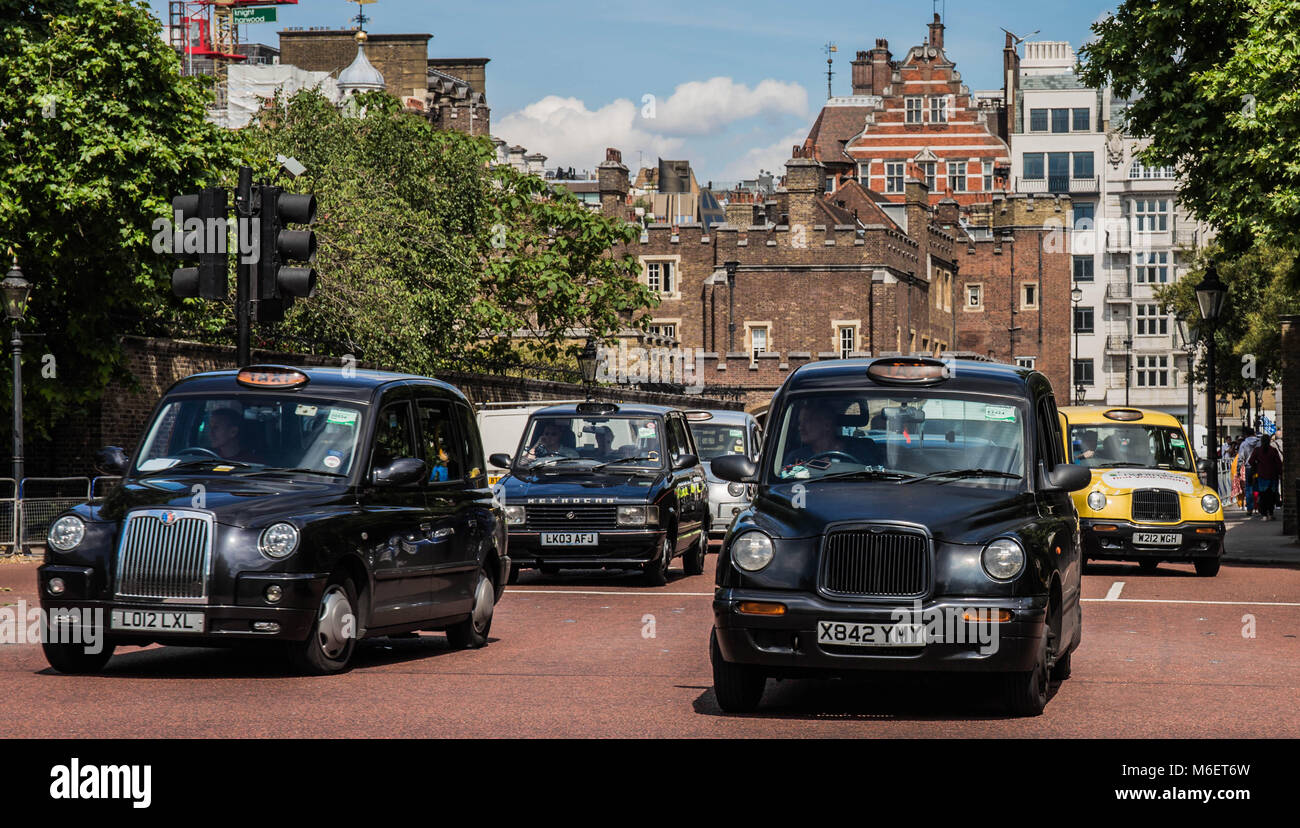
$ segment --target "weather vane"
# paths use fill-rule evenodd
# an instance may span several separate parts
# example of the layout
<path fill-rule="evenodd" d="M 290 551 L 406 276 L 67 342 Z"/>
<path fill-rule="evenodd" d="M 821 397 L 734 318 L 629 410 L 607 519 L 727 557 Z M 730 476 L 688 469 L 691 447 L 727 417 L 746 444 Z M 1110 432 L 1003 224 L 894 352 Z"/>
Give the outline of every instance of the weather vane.
<path fill-rule="evenodd" d="M 835 42 L 829 42 L 822 48 L 827 57 L 827 92 L 828 100 L 832 95 L 832 80 L 833 72 L 832 65 L 833 61 L 832 54 L 838 51 Z"/>
<path fill-rule="evenodd" d="M 358 24 L 358 28 L 364 30 L 366 24 L 371 19 L 364 14 L 364 5 L 371 4 L 377 0 L 347 0 L 358 5 L 358 14 L 350 19 Z"/>

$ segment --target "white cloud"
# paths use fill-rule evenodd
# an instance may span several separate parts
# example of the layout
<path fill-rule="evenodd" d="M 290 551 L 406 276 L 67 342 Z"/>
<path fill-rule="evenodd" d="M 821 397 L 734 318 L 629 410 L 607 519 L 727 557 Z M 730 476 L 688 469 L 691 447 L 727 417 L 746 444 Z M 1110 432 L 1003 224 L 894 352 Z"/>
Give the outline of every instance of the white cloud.
<path fill-rule="evenodd" d="M 755 177 L 762 168 L 773 173 L 778 177 L 785 174 L 785 161 L 790 159 L 793 146 L 802 145 L 807 135 L 807 128 L 801 128 L 794 131 L 776 142 L 763 146 L 753 148 L 733 160 L 725 168 L 719 180 L 730 181 Z"/>
<path fill-rule="evenodd" d="M 793 116 L 805 117 L 808 107 L 807 93 L 801 85 L 768 79 L 750 87 L 723 76 L 705 80 L 679 84 L 667 99 L 643 97 L 635 101 L 621 97 L 593 111 L 579 98 L 550 95 L 495 121 L 493 131 L 499 138 L 548 156 L 547 166 L 574 166 L 580 169 L 590 169 L 603 160 L 605 147 L 620 148 L 629 167 L 635 166 L 638 151 L 643 152 L 649 165 L 655 156 L 698 159 L 708 148 L 695 143 L 688 149 L 682 136 L 709 136 L 701 143 L 712 144 L 729 125 L 759 117 L 773 122 Z"/>

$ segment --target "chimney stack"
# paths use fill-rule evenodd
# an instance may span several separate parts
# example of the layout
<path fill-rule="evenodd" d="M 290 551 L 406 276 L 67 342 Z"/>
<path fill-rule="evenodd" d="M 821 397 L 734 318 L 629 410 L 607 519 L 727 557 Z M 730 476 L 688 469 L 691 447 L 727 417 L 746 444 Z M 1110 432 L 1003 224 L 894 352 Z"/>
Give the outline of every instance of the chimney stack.
<path fill-rule="evenodd" d="M 607 148 L 605 160 L 597 167 L 598 188 L 602 213 L 606 215 L 627 218 L 626 199 L 630 189 L 628 169 L 622 162 L 621 151 L 614 148 Z"/>
<path fill-rule="evenodd" d="M 872 95 L 872 66 L 868 51 L 858 51 L 855 60 L 851 62 L 852 95 Z"/>
<path fill-rule="evenodd" d="M 891 62 L 892 56 L 888 48 L 887 40 L 883 38 L 878 38 L 874 49 L 870 51 L 871 61 L 871 95 L 883 95 L 885 87 L 889 85 L 892 79 L 892 67 Z"/>
<path fill-rule="evenodd" d="M 802 225 L 809 231 L 818 223 L 818 214 L 816 204 L 824 191 L 825 181 L 825 170 L 822 164 L 814 158 L 811 150 L 795 145 L 791 160 L 786 162 L 786 180 L 788 224 L 791 226 Z"/>
<path fill-rule="evenodd" d="M 944 28 L 939 13 L 934 13 L 933 20 L 929 25 L 929 45 L 933 46 L 938 49 L 942 49 L 944 44 L 943 38 Z"/>

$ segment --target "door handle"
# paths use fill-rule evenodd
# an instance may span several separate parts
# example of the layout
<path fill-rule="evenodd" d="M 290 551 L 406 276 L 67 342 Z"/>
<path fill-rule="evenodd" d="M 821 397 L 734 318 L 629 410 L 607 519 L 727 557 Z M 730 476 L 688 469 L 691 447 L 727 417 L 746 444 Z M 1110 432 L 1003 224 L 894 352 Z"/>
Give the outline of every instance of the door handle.
<path fill-rule="evenodd" d="M 454 527 L 442 527 L 432 533 L 432 539 L 437 540 L 449 537 L 454 534 L 455 530 Z"/>

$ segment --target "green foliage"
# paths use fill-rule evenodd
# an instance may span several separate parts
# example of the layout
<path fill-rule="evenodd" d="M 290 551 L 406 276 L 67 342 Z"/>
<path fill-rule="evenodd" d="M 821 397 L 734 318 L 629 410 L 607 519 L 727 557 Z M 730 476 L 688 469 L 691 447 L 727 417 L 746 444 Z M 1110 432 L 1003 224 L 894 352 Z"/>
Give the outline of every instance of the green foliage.
<path fill-rule="evenodd" d="M 25 410 L 29 433 L 41 437 L 58 418 L 97 399 L 110 378 L 121 371 L 117 335 L 141 329 L 142 321 L 166 310 L 171 260 L 151 250 L 153 220 L 170 215 L 171 194 L 197 189 L 230 164 L 234 138 L 204 121 L 205 93 L 197 82 L 181 78 L 176 54 L 159 36 L 160 27 L 145 4 L 105 0 L 26 3 L 7 0 L 0 5 L 0 154 L 7 161 L 0 169 L 0 253 L 12 247 L 34 292 L 26 321 Z M 42 377 L 47 352 L 55 357 L 56 377 Z"/>
<path fill-rule="evenodd" d="M 1282 363 L 1280 327 L 1277 314 L 1300 313 L 1300 299 L 1288 286 L 1288 275 L 1297 267 L 1295 250 L 1259 245 L 1236 257 L 1225 257 L 1221 247 L 1214 245 L 1196 253 L 1183 277 L 1177 282 L 1157 290 L 1156 298 L 1166 312 L 1172 312 L 1194 324 L 1203 324 L 1194 289 L 1204 276 L 1207 263 L 1215 261 L 1220 278 L 1229 289 L 1221 316 L 1215 327 L 1216 384 L 1225 394 L 1242 395 L 1258 379 L 1270 386 L 1280 380 Z M 1206 379 L 1206 365 L 1203 357 L 1194 368 L 1194 381 L 1203 383 Z M 1254 366 L 1254 377 L 1246 376 L 1242 369 L 1249 364 Z"/>
<path fill-rule="evenodd" d="M 1300 65 L 1300 5 L 1293 0 L 1124 0 L 1110 18 L 1093 25 L 1097 38 L 1081 49 L 1082 79 L 1091 86 L 1111 85 L 1117 98 L 1135 98 L 1126 110 L 1123 127 L 1132 135 L 1152 139 L 1144 161 L 1154 165 L 1176 165 L 1183 184 L 1179 197 L 1196 215 L 1214 225 L 1228 254 L 1245 252 L 1257 241 L 1289 245 L 1300 231 Z"/>

